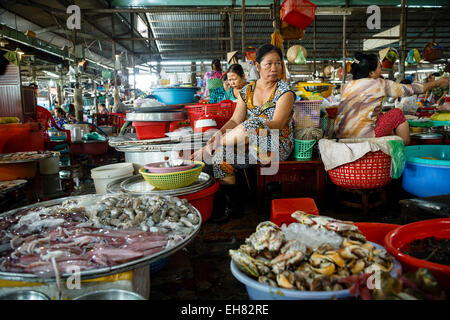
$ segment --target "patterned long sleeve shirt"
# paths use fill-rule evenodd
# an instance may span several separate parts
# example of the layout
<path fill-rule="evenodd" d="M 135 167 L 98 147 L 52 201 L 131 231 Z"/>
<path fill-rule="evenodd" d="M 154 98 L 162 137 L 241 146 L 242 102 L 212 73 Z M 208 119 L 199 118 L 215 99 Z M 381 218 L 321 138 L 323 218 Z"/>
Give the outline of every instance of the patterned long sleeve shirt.
<path fill-rule="evenodd" d="M 341 96 L 341 100 L 338 109 L 338 113 L 335 124 L 335 132 L 337 138 L 363 137 L 366 138 L 375 137 L 375 128 L 381 111 L 382 101 L 384 97 L 391 97 L 396 98 L 409 96 L 423 92 L 423 85 L 415 83 L 413 84 L 400 84 L 393 81 L 379 78 L 379 79 L 364 78 L 351 81 L 344 85 Z"/>

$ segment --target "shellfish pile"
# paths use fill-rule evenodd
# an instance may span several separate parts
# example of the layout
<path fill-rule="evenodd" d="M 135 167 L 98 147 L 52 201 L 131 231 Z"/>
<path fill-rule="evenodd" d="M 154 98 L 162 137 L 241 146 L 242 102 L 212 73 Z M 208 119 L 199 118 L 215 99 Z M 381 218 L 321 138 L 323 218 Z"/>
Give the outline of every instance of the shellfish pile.
<path fill-rule="evenodd" d="M 89 195 L 67 200 L 58 205 L 47 207 L 37 207 L 20 210 L 13 215 L 0 217 L 0 271 L 41 274 L 67 272 L 67 268 L 77 266 L 82 270 L 116 265 L 152 255 L 163 250 L 174 246 L 194 232 L 199 226 L 201 219 L 198 212 L 187 201 L 175 197 L 146 195 L 138 197 L 120 193 L 109 195 Z"/>
<path fill-rule="evenodd" d="M 239 269 L 262 283 L 276 287 L 309 291 L 333 291 L 347 289 L 349 285 L 340 281 L 348 276 L 366 273 L 372 273 L 375 269 L 384 272 L 390 272 L 393 267 L 393 260 L 385 249 L 378 249 L 367 240 L 353 223 L 320 216 L 312 216 L 298 210 L 291 215 L 299 222 L 293 223 L 288 227 L 295 227 L 298 223 L 305 226 L 312 232 L 297 238 L 287 237 L 289 230 L 284 225 L 282 229 L 268 220 L 257 225 L 256 231 L 246 239 L 245 243 L 236 250 L 229 250 L 230 256 Z M 337 247 L 325 241 L 317 245 L 312 245 L 313 241 L 307 241 L 309 235 L 315 235 L 318 230 L 327 232 L 335 238 L 339 236 L 343 239 Z"/>
<path fill-rule="evenodd" d="M 138 228 L 143 231 L 160 232 L 166 233 L 169 230 L 180 230 L 188 233 L 200 222 L 200 218 L 191 205 L 187 200 L 169 196 L 151 195 L 133 197 L 127 194 L 120 194 L 115 196 L 106 196 L 100 201 L 98 205 L 90 206 L 87 213 L 91 222 L 97 227 L 108 227 L 116 229 Z M 83 202 L 76 204 L 70 202 L 61 204 L 65 207 L 75 208 Z"/>

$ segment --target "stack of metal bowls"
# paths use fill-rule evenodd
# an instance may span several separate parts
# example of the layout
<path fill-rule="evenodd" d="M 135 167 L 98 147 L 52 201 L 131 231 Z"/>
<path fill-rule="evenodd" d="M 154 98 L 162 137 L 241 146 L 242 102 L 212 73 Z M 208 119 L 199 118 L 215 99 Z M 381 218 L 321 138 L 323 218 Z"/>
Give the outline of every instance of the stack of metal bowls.
<path fill-rule="evenodd" d="M 130 291 L 118 289 L 110 289 L 106 290 L 101 290 L 88 293 L 75 298 L 72 300 L 146 300 L 145 298 L 138 294 Z"/>
<path fill-rule="evenodd" d="M 51 300 L 47 295 L 41 292 L 36 291 L 32 290 L 17 290 L 19 291 L 15 291 L 4 294 L 0 296 L 0 300 Z"/>
<path fill-rule="evenodd" d="M 211 186 L 215 182 L 210 175 L 204 172 L 202 172 L 197 180 L 192 184 L 186 187 L 175 189 L 165 190 L 161 190 L 157 189 L 148 183 L 143 179 L 142 175 L 135 175 L 131 177 L 118 179 L 113 181 L 107 185 L 106 189 L 108 193 L 122 192 L 140 195 L 146 195 L 150 194 L 157 195 L 163 195 L 178 196 L 190 194 L 203 190 Z"/>

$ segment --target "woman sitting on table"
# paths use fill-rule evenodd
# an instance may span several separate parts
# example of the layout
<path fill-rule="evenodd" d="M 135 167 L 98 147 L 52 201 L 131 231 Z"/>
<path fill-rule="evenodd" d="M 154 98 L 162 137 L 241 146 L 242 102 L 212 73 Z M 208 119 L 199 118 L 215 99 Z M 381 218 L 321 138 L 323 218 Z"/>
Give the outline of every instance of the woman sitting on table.
<path fill-rule="evenodd" d="M 244 86 L 237 96 L 237 105 L 231 118 L 207 143 L 205 147 L 194 153 L 193 158 L 198 159 L 205 155 L 212 155 L 212 160 L 214 175 L 221 185 L 221 194 L 219 200 L 225 200 L 224 205 L 220 205 L 223 210 L 218 217 L 213 217 L 212 222 L 222 222 L 237 213 L 237 195 L 235 173 L 235 168 L 248 166 L 250 162 L 255 163 L 259 161 L 266 163 L 270 161 L 285 161 L 291 153 L 293 148 L 293 106 L 295 99 L 295 94 L 284 81 L 280 80 L 282 69 L 282 51 L 269 43 L 260 47 L 257 52 L 255 65 L 260 75 L 260 79 Z M 233 150 L 232 154 L 227 154 L 229 149 Z M 235 150 L 244 150 L 243 154 Z"/>
<path fill-rule="evenodd" d="M 357 52 L 355 56 L 357 62 L 352 63 L 351 72 L 353 76 L 353 80 L 345 84 L 342 90 L 341 99 L 335 124 L 335 133 L 337 138 L 346 138 L 361 137 L 366 138 L 387 136 L 392 134 L 392 132 L 401 137 L 406 145 L 410 143 L 409 125 L 401 109 L 395 108 L 383 114 L 381 112 L 381 103 L 384 97 L 391 97 L 395 98 L 409 96 L 422 93 L 430 89 L 437 87 L 447 87 L 450 78 L 442 78 L 436 81 L 430 81 L 423 85 L 417 83 L 409 84 L 400 84 L 393 81 L 380 78 L 381 74 L 381 65 L 376 55 Z"/>

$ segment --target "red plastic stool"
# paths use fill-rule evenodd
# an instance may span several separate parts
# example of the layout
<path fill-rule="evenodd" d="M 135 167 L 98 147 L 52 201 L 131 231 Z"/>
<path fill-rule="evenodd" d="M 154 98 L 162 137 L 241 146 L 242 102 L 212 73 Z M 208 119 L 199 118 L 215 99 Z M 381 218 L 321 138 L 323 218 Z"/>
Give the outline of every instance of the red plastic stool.
<path fill-rule="evenodd" d="M 292 222 L 296 222 L 296 220 L 290 216 L 292 213 L 298 210 L 303 211 L 309 214 L 319 215 L 318 207 L 317 209 L 314 199 L 310 198 L 289 198 L 287 199 L 276 199 L 272 200 L 272 205 L 270 221 L 280 226 L 284 223 L 288 224 Z"/>

